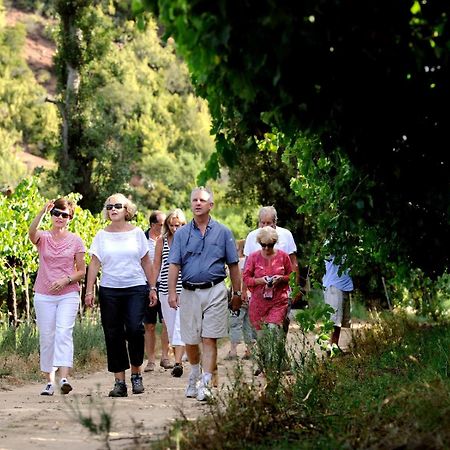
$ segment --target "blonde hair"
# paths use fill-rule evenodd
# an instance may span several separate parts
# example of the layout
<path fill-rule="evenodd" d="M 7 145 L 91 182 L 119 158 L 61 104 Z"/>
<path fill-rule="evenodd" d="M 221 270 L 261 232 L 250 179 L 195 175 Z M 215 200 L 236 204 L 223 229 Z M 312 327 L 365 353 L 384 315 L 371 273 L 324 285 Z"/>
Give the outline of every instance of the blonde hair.
<path fill-rule="evenodd" d="M 112 203 L 111 201 L 114 197 L 117 201 L 113 203 L 122 203 L 126 211 L 125 218 L 126 221 L 131 221 L 135 215 L 137 211 L 136 205 L 129 200 L 126 196 L 120 193 L 115 193 L 108 197 L 105 202 L 103 207 L 102 214 L 103 218 L 107 220 L 109 219 L 108 211 L 106 209 L 106 205 Z"/>
<path fill-rule="evenodd" d="M 278 235 L 276 231 L 273 227 L 267 226 L 260 229 L 259 230 L 257 234 L 256 239 L 259 244 L 264 243 L 276 243 L 278 240 Z"/>
<path fill-rule="evenodd" d="M 168 214 L 164 222 L 163 234 L 167 234 L 171 232 L 169 226 L 172 219 L 175 218 L 179 219 L 182 225 L 186 225 L 186 219 L 184 214 L 182 210 L 178 208 L 176 208 Z"/>

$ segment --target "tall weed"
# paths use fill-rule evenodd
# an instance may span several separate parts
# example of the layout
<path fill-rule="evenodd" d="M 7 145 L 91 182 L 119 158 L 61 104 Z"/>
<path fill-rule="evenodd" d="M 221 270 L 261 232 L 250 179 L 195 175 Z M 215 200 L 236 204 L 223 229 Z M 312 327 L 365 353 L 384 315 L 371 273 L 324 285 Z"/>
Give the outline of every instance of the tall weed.
<path fill-rule="evenodd" d="M 297 438 L 297 427 L 308 429 L 310 422 L 306 403 L 314 385 L 315 376 L 313 368 L 316 363 L 313 345 L 304 346 L 301 340 L 287 344 L 285 335 L 280 329 L 265 327 L 259 337 L 254 352 L 254 360 L 257 367 L 262 370 L 264 377 L 257 377 L 245 371 L 240 362 L 235 365 L 227 386 L 220 391 L 209 404 L 209 414 L 193 422 L 185 418 L 176 422 L 165 440 L 152 444 L 152 448 L 163 449 L 171 448 L 182 449 L 218 449 L 257 448 L 282 437 L 290 442 Z"/>
<path fill-rule="evenodd" d="M 101 324 L 98 311 L 89 311 L 75 323 L 73 335 L 74 341 L 74 357 L 76 366 L 88 369 L 93 366 L 96 367 L 100 364 L 104 363 L 105 359 L 106 349 L 103 330 Z"/>
<path fill-rule="evenodd" d="M 212 449 L 343 449 L 450 448 L 450 329 L 447 324 L 424 325 L 404 314 L 374 314 L 371 326 L 355 334 L 348 354 L 334 358 L 319 359 L 315 354 L 316 344 L 310 335 L 299 335 L 297 343 L 291 341 L 285 352 L 273 341 L 264 349 L 280 353 L 275 357 L 261 357 L 258 363 L 264 365 L 266 372 L 279 376 L 272 390 L 268 379 L 267 388 L 237 365 L 228 388 L 220 392 L 210 406 L 209 415 L 193 422 L 186 419 L 176 422 L 165 441 L 154 444 L 151 448 Z M 286 370 L 281 361 L 287 362 L 291 370 Z"/>
<path fill-rule="evenodd" d="M 0 330 L 0 354 L 14 353 L 21 357 L 26 358 L 35 353 L 39 346 L 39 338 L 37 333 L 36 326 L 32 323 L 23 322 L 17 327 L 9 326 L 5 323 Z"/>

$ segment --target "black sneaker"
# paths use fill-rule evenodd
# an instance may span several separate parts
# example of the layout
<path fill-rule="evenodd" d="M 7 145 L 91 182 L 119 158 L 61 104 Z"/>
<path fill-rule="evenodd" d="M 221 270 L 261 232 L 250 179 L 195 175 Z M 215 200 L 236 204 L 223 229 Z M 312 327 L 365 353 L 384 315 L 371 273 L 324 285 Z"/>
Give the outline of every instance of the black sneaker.
<path fill-rule="evenodd" d="M 175 364 L 171 372 L 171 375 L 174 377 L 181 377 L 183 374 L 183 367 L 181 363 L 175 363 Z"/>
<path fill-rule="evenodd" d="M 140 394 L 144 392 L 144 389 L 142 377 L 140 374 L 132 374 L 131 377 L 132 390 L 133 394 Z"/>
<path fill-rule="evenodd" d="M 60 381 L 60 389 L 62 394 L 67 394 L 73 390 L 72 386 L 71 385 L 66 378 L 62 378 Z"/>
<path fill-rule="evenodd" d="M 127 387 L 124 381 L 122 381 L 116 380 L 114 387 L 109 393 L 109 397 L 126 397 L 128 396 L 127 391 Z"/>

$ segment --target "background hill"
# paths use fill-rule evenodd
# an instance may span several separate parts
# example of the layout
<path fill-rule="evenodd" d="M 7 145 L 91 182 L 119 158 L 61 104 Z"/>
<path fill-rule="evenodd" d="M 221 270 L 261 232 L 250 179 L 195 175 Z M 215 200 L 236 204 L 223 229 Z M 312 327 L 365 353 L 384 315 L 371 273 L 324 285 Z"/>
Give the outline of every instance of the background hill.
<path fill-rule="evenodd" d="M 23 51 L 23 55 L 28 66 L 32 71 L 37 82 L 47 90 L 48 94 L 54 96 L 56 92 L 56 78 L 53 57 L 56 51 L 56 46 L 53 40 L 50 39 L 51 27 L 56 26 L 55 21 L 32 12 L 23 11 L 18 9 L 13 6 L 6 7 L 6 26 L 15 26 L 18 24 L 24 24 L 26 31 L 25 42 Z"/>

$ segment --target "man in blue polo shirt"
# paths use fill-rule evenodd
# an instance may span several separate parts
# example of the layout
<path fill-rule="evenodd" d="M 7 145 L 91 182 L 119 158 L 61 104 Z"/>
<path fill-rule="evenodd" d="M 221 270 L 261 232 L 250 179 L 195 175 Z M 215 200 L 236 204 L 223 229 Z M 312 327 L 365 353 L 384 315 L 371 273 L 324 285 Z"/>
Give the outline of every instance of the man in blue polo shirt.
<path fill-rule="evenodd" d="M 175 233 L 169 254 L 168 301 L 172 308 L 180 307 L 180 319 L 181 337 L 186 345 L 186 351 L 191 367 L 191 371 L 185 395 L 203 401 L 211 396 L 212 375 L 217 365 L 217 339 L 228 336 L 228 301 L 227 290 L 224 280 L 226 276 L 225 263 L 228 267 L 233 289 L 232 310 L 239 310 L 241 303 L 239 260 L 233 235 L 229 229 L 211 218 L 210 213 L 214 203 L 212 191 L 203 187 L 198 187 L 191 192 L 191 207 L 194 217 L 192 221 L 181 228 Z M 176 284 L 180 269 L 183 288 L 179 297 L 176 293 Z M 202 375 L 200 367 L 200 343 L 202 343 Z"/>

